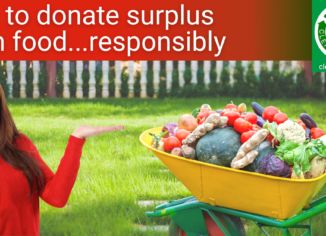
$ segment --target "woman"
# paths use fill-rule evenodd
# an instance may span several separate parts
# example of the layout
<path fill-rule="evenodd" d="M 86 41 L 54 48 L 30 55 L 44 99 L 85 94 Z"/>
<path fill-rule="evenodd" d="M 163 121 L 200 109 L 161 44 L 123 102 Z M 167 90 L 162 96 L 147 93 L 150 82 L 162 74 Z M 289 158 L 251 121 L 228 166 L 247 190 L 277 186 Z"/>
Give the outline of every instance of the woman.
<path fill-rule="evenodd" d="M 0 235 L 39 235 L 39 197 L 52 206 L 60 208 L 65 206 L 67 202 L 76 179 L 79 168 L 82 149 L 86 138 L 99 135 L 103 133 L 124 129 L 124 126 L 117 126 L 93 127 L 86 125 L 79 126 L 69 138 L 65 153 L 62 158 L 56 173 L 54 174 L 41 158 L 36 148 L 32 142 L 26 135 L 19 133 L 6 103 L 2 88 L 0 85 L 0 189 Z"/>

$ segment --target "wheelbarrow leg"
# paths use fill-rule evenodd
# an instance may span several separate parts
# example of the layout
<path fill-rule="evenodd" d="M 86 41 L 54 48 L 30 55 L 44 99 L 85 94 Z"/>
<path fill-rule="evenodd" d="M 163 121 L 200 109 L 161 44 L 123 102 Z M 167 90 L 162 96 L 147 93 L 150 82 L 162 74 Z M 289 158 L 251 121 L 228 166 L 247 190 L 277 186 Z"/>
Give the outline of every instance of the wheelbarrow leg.
<path fill-rule="evenodd" d="M 209 236 L 208 233 L 202 211 L 198 208 L 192 208 L 194 209 L 185 210 L 180 212 L 176 212 L 172 217 L 172 218 L 188 236 Z"/>
<path fill-rule="evenodd" d="M 291 236 L 291 234 L 288 228 L 282 228 L 283 230 L 283 236 Z"/>
<path fill-rule="evenodd" d="M 312 236 L 312 220 L 310 217 L 310 222 L 309 226 L 308 231 L 307 231 L 303 234 L 301 235 L 304 236 Z"/>
<path fill-rule="evenodd" d="M 228 232 L 216 216 L 212 211 L 208 210 L 206 210 L 211 217 L 214 221 L 219 227 L 226 236 L 230 236 L 229 232 Z"/>
<path fill-rule="evenodd" d="M 256 224 L 266 236 L 270 236 L 269 235 L 265 229 L 264 229 L 262 224 L 258 222 L 254 221 Z"/>

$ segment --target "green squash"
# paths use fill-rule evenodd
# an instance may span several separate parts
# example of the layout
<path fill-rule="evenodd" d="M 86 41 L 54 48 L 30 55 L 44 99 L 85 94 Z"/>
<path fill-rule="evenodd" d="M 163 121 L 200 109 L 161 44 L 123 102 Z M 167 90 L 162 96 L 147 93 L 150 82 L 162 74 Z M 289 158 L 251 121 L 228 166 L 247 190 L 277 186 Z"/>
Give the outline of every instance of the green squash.
<path fill-rule="evenodd" d="M 272 147 L 269 141 L 266 140 L 260 144 L 259 149 L 259 153 L 253 162 L 254 163 L 252 163 L 242 169 L 244 170 L 252 172 L 256 172 L 259 173 L 259 164 L 262 159 L 267 156 L 271 154 L 274 154 L 277 149 Z M 258 147 L 256 147 L 255 150 L 258 150 Z"/>
<path fill-rule="evenodd" d="M 240 139 L 241 135 L 235 131 L 233 127 L 226 127 L 224 128 L 219 128 L 212 131 L 203 136 L 198 142 L 196 148 L 197 159 L 200 161 L 221 166 L 230 167 L 232 160 L 236 155 L 241 145 Z"/>
<path fill-rule="evenodd" d="M 221 129 L 216 129 L 208 133 L 199 140 L 196 147 L 197 160 L 208 163 L 226 167 L 230 167 L 232 160 L 236 156 L 239 149 L 242 144 L 240 140 L 241 135 L 235 131 L 233 127 L 228 127 Z M 267 140 L 260 144 L 259 149 L 259 155 L 255 158 L 254 162 L 242 169 L 251 172 L 259 172 L 259 164 L 262 159 L 266 156 L 270 154 L 275 154 L 276 149 L 272 147 Z M 256 146 L 255 150 L 258 150 Z"/>

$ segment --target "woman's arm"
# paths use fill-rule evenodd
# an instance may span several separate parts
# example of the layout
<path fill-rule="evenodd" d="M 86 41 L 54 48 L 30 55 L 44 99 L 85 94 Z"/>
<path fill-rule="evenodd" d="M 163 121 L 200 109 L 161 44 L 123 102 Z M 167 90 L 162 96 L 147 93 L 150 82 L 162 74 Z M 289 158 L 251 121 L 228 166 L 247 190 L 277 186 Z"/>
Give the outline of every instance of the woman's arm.
<path fill-rule="evenodd" d="M 119 126 L 93 127 L 84 125 L 86 126 L 79 126 L 69 138 L 68 144 L 66 148 L 65 153 L 61 160 L 55 175 L 42 159 L 39 154 L 35 145 L 31 143 L 33 155 L 40 163 L 40 167 L 43 173 L 45 182 L 44 185 L 44 189 L 40 196 L 45 202 L 52 206 L 60 208 L 65 206 L 68 200 L 76 179 L 80 164 L 80 160 L 82 152 L 82 148 L 86 140 L 84 139 L 86 138 L 98 135 L 107 132 L 124 129 L 124 126 Z"/>
<path fill-rule="evenodd" d="M 68 200 L 76 179 L 80 164 L 80 160 L 82 152 L 82 148 L 86 140 L 78 138 L 74 136 L 70 136 L 64 155 L 61 160 L 56 173 L 54 174 L 52 171 L 43 160 L 34 144 L 30 144 L 32 147 L 32 156 L 37 159 L 40 165 L 40 168 L 44 176 L 44 189 L 40 196 L 45 202 L 52 206 L 60 208 L 65 206 Z"/>

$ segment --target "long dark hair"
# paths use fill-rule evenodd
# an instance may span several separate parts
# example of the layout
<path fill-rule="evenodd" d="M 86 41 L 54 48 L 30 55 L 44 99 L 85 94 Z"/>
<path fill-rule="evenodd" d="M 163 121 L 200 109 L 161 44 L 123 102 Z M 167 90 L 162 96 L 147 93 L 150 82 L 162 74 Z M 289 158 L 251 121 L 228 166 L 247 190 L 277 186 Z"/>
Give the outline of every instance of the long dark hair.
<path fill-rule="evenodd" d="M 30 187 L 30 191 L 29 200 L 35 190 L 39 194 L 43 192 L 44 186 L 44 177 L 42 172 L 36 159 L 28 155 L 28 153 L 24 151 L 18 149 L 13 142 L 20 134 L 17 129 L 8 107 L 6 102 L 4 93 L 1 84 L 0 87 L 0 155 L 8 164 L 14 168 L 23 172 L 27 179 Z"/>

